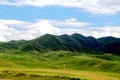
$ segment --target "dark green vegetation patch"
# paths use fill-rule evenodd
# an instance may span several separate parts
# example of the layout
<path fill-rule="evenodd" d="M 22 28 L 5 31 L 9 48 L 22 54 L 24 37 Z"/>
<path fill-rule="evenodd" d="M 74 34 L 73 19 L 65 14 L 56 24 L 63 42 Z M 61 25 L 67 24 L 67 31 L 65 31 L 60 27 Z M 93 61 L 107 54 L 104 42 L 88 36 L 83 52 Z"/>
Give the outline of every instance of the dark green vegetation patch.
<path fill-rule="evenodd" d="M 74 33 L 76 34 L 68 35 L 64 34 L 64 35 L 59 36 L 47 34 L 32 40 L 27 41 L 23 40 L 18 41 L 2 42 L 0 44 L 0 51 L 3 52 L 14 50 L 19 51 L 17 50 L 24 51 L 37 51 L 41 52 L 52 51 L 57 51 L 61 50 L 70 51 L 75 51 L 88 53 L 95 52 L 93 53 L 103 52 L 110 53 L 118 55 L 120 55 L 120 39 L 118 38 L 111 37 L 107 37 L 99 38 L 97 39 L 91 36 L 86 37 L 80 34 Z"/>

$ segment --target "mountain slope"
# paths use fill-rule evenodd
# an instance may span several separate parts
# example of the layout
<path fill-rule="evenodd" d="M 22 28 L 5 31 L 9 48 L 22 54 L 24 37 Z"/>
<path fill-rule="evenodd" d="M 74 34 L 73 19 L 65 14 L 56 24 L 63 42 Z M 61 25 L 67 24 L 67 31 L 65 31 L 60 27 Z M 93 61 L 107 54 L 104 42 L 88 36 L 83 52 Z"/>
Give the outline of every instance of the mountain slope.
<path fill-rule="evenodd" d="M 118 38 L 111 37 L 107 37 L 99 38 L 97 39 L 91 36 L 87 37 L 84 36 L 80 34 L 75 33 L 75 34 L 70 35 L 66 35 L 66 34 L 58 36 L 56 35 L 47 34 L 32 40 L 27 41 L 23 40 L 17 41 L 4 42 L 0 42 L 0 51 L 13 50 L 31 51 L 43 51 L 41 52 L 48 51 L 57 51 L 61 50 L 70 51 L 84 51 L 82 52 L 86 51 L 88 51 L 86 52 L 95 50 L 100 52 L 104 52 L 120 55 L 120 39 Z"/>
<path fill-rule="evenodd" d="M 75 33 L 75 34 L 70 35 L 76 40 L 80 43 L 78 44 L 81 44 L 83 48 L 91 49 L 98 48 L 99 47 L 99 43 L 97 41 L 94 37 L 86 37 L 80 34 Z"/>
<path fill-rule="evenodd" d="M 64 34 L 64 35 L 59 36 L 63 41 L 64 45 L 69 49 L 67 50 L 73 51 L 77 50 L 77 52 L 78 50 L 79 52 L 82 47 L 82 45 L 72 37 L 68 35 Z"/>
<path fill-rule="evenodd" d="M 119 55 L 120 55 L 120 38 L 119 40 L 113 41 L 106 44 L 100 48 L 100 52 L 101 51 L 109 53 L 113 53 Z"/>
<path fill-rule="evenodd" d="M 27 46 L 23 48 L 23 51 L 26 47 L 30 49 L 28 50 L 32 49 L 30 50 L 38 50 L 36 51 L 41 50 L 61 50 L 65 49 L 66 51 L 66 48 L 63 43 L 61 39 L 57 36 L 48 34 L 44 35 L 38 38 L 32 40 L 28 42 Z M 37 48 L 36 49 L 36 47 L 37 47 Z M 26 48 L 26 50 L 27 50 L 27 49 Z"/>
<path fill-rule="evenodd" d="M 110 36 L 106 37 L 98 38 L 97 41 L 101 44 L 99 45 L 104 45 L 116 40 L 117 40 L 117 38 Z"/>

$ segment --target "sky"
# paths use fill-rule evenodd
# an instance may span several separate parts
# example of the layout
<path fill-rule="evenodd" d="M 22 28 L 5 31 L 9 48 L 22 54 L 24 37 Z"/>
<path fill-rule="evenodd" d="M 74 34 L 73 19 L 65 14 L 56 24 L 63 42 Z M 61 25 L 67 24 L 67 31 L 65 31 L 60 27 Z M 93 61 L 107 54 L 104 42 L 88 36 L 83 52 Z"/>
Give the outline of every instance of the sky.
<path fill-rule="evenodd" d="M 66 34 L 70 35 L 74 33 L 78 33 L 83 35 L 86 36 L 93 36 L 96 38 L 111 36 L 120 38 L 120 0 L 0 0 L 0 41 L 4 42 L 14 40 L 19 40 L 23 39 L 28 40 L 33 39 L 48 33 L 50 34 L 59 35 Z"/>

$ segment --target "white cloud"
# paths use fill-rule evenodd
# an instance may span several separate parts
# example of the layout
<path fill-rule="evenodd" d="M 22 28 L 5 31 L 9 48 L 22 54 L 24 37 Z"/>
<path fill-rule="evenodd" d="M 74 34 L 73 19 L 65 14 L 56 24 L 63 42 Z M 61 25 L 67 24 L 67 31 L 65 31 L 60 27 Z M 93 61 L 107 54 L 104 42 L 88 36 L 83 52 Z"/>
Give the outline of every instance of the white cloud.
<path fill-rule="evenodd" d="M 41 21 L 33 23 L 21 21 L 15 20 L 2 20 L 4 19 L 0 20 L 0 41 L 4 41 L 17 40 L 23 39 L 28 40 L 33 39 L 47 33 L 52 34 L 59 34 L 60 32 L 59 28 L 57 28 L 53 26 L 47 22 L 45 21 Z"/>
<path fill-rule="evenodd" d="M 110 36 L 119 37 L 120 39 L 120 26 L 110 26 L 98 27 L 94 27 L 90 26 L 93 24 L 83 22 L 76 21 L 78 20 L 74 18 L 70 18 L 72 19 L 68 19 L 63 21 L 56 20 L 52 20 L 40 19 L 36 21 L 33 23 L 21 21 L 15 20 L 6 20 L 0 19 L 0 41 L 4 41 L 17 40 L 23 39 L 28 40 L 33 39 L 40 36 L 45 34 L 47 33 L 56 35 L 67 34 L 79 33 L 86 36 L 93 36 L 97 38 L 101 37 Z M 72 22 L 72 23 L 70 26 L 69 23 L 70 23 Z M 82 24 L 84 23 L 84 25 Z"/>
<path fill-rule="evenodd" d="M 64 34 L 69 34 L 70 35 L 74 33 L 78 33 L 84 35 L 85 36 L 89 36 L 93 33 L 92 32 L 89 28 L 85 27 L 87 28 L 74 29 L 73 28 L 61 29 L 61 33 Z"/>
<path fill-rule="evenodd" d="M 33 30 L 34 33 L 37 32 L 37 36 L 39 32 L 41 34 L 39 35 L 47 34 L 45 33 L 54 34 L 59 34 L 60 32 L 59 28 L 57 28 L 53 26 L 46 21 L 40 21 L 30 26 L 34 31 Z"/>
<path fill-rule="evenodd" d="M 115 37 L 120 38 L 120 26 L 112 26 L 98 27 L 94 28 L 96 27 L 88 27 L 90 26 L 78 29 L 70 29 L 72 28 L 65 29 L 61 29 L 61 33 L 64 34 L 70 34 L 70 35 L 74 33 L 78 33 L 83 35 L 86 36 L 92 36 L 96 38 L 104 37 L 108 36 L 112 36 Z"/>
<path fill-rule="evenodd" d="M 11 1 L 7 0 L 0 0 L 0 5 L 8 5 L 23 6 L 31 6 L 40 7 L 49 6 L 53 6 L 68 7 L 72 7 L 82 9 L 91 13 L 105 15 L 110 15 L 115 14 L 119 12 L 120 12 L 120 0 L 15 0 Z"/>
<path fill-rule="evenodd" d="M 9 26 L 10 27 L 14 28 L 18 27 L 16 28 L 21 28 L 26 29 L 30 27 L 28 26 L 32 24 L 33 23 L 22 21 L 16 20 L 12 20 L 0 19 L 0 23 L 2 23 Z M 26 26 L 26 27 L 25 28 L 25 26 Z"/>
<path fill-rule="evenodd" d="M 9 27 L 1 23 L 0 24 L 0 41 L 7 41 L 6 38 L 9 38 L 7 37 L 11 35 L 11 31 L 12 32 L 15 30 L 13 28 L 9 28 Z"/>
<path fill-rule="evenodd" d="M 76 20 L 78 19 L 73 18 L 65 20 L 65 25 L 68 26 L 77 27 L 81 27 L 90 26 L 92 24 L 85 22 L 79 22 Z"/>
<path fill-rule="evenodd" d="M 76 28 L 80 28 L 80 29 L 85 27 L 91 25 L 91 24 L 83 22 L 78 22 L 77 19 L 73 18 L 69 19 L 68 19 L 64 21 L 55 20 L 51 20 L 41 19 L 38 20 L 33 23 L 23 21 L 15 20 L 10 20 L 0 19 L 0 41 L 7 41 L 14 40 L 27 39 L 25 40 L 33 39 L 40 36 L 45 34 L 47 33 L 52 34 L 59 35 L 64 33 L 64 30 L 62 30 L 65 28 L 68 29 L 66 28 L 70 29 L 69 28 L 71 29 Z M 62 29 L 59 27 L 63 27 L 64 28 L 63 29 Z"/>
<path fill-rule="evenodd" d="M 71 19 L 67 19 L 63 21 L 57 20 L 53 20 L 39 19 L 35 20 L 37 21 L 41 21 L 39 22 L 44 21 L 54 26 L 62 27 L 63 25 L 63 28 L 81 28 L 86 27 L 92 25 L 91 23 L 83 22 L 76 21 L 78 20 L 75 18 L 69 18 Z"/>
<path fill-rule="evenodd" d="M 92 34 L 91 35 L 96 37 L 96 38 L 108 36 L 112 36 L 120 38 L 120 26 L 106 26 L 104 27 L 98 27 L 93 29 L 95 30 L 92 30 Z"/>

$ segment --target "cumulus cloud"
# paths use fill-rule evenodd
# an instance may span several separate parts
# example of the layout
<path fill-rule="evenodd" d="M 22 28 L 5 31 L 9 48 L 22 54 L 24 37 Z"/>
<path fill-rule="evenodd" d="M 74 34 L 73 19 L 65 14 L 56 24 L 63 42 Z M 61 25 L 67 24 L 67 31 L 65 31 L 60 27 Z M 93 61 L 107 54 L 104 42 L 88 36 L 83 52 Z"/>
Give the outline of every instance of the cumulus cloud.
<path fill-rule="evenodd" d="M 12 20 L 0 19 L 0 23 L 7 25 L 12 28 L 16 28 L 17 26 L 18 29 L 22 28 L 20 29 L 25 29 L 29 28 L 29 25 L 33 24 L 30 22 L 21 21 L 17 20 Z"/>
<path fill-rule="evenodd" d="M 91 27 L 93 26 L 92 24 L 78 21 L 76 20 L 78 19 L 72 18 L 71 19 L 67 19 L 63 21 L 57 20 L 38 19 L 38 20 L 33 23 L 29 22 L 22 21 L 16 20 L 10 20 L 0 19 L 0 41 L 6 41 L 15 40 L 19 40 L 23 39 L 28 40 L 36 38 L 40 36 L 48 33 L 51 34 L 58 35 L 65 34 L 69 34 L 69 35 L 74 33 L 78 33 L 82 34 L 86 36 L 93 36 L 97 38 L 101 37 L 110 36 L 119 37 L 120 39 L 120 26 L 106 26 L 108 25 L 101 27 Z M 72 21 L 72 25 L 71 23 Z"/>
<path fill-rule="evenodd" d="M 92 31 L 92 34 L 91 35 L 97 38 L 102 37 L 108 36 L 112 36 L 120 38 L 120 26 L 107 26 L 103 27 L 91 28 L 94 29 L 90 31 Z"/>
<path fill-rule="evenodd" d="M 58 20 L 54 20 L 40 19 L 35 20 L 37 21 L 41 21 L 39 22 L 43 21 L 47 22 L 52 25 L 55 26 L 61 27 L 62 29 L 62 27 L 65 28 L 81 28 L 93 25 L 91 23 L 83 22 L 76 21 L 78 20 L 75 18 L 69 18 L 71 19 L 67 19 L 63 21 Z"/>
<path fill-rule="evenodd" d="M 0 20 L 0 41 L 4 41 L 17 40 L 23 39 L 28 40 L 33 39 L 42 35 L 47 34 L 45 33 L 54 34 L 59 34 L 60 32 L 59 28 L 57 28 L 53 26 L 47 22 L 43 21 L 41 21 L 33 23 L 21 21 L 15 20 Z"/>
<path fill-rule="evenodd" d="M 56 6 L 65 7 L 69 7 L 69 8 L 71 7 L 81 9 L 88 12 L 96 14 L 105 15 L 110 15 L 115 14 L 119 12 L 120 12 L 120 0 L 15 0 L 11 1 L 7 0 L 0 0 L 0 5 L 7 5 L 22 6 L 32 6 L 37 7 L 52 6 Z"/>
<path fill-rule="evenodd" d="M 70 34 L 70 35 L 74 33 L 78 33 L 83 35 L 86 36 L 92 36 L 96 38 L 104 37 L 108 36 L 112 36 L 115 37 L 120 38 L 120 26 L 107 26 L 103 27 L 95 27 L 97 28 L 93 27 L 86 27 L 78 29 L 70 29 L 72 28 L 65 29 L 61 29 L 61 33 L 64 34 Z"/>
<path fill-rule="evenodd" d="M 33 39 L 42 35 L 46 34 L 46 33 L 58 35 L 66 33 L 65 32 L 65 30 L 64 30 L 65 28 L 69 30 L 67 31 L 66 32 L 67 34 L 72 33 L 75 31 L 71 32 L 70 31 L 70 29 L 75 29 L 73 28 L 78 29 L 76 28 L 80 29 L 91 25 L 90 23 L 80 22 L 76 20 L 78 19 L 72 18 L 71 19 L 67 19 L 63 21 L 58 20 L 54 20 L 40 19 L 36 20 L 34 23 L 22 21 L 16 20 L 10 20 L 0 19 L 0 41 L 4 41 L 17 40 L 23 39 L 28 40 Z"/>
<path fill-rule="evenodd" d="M 0 24 L 0 41 L 7 41 L 6 38 L 9 38 L 7 37 L 11 35 L 11 32 L 14 32 L 14 29 L 13 28 L 9 28 L 9 27 L 1 23 Z"/>

